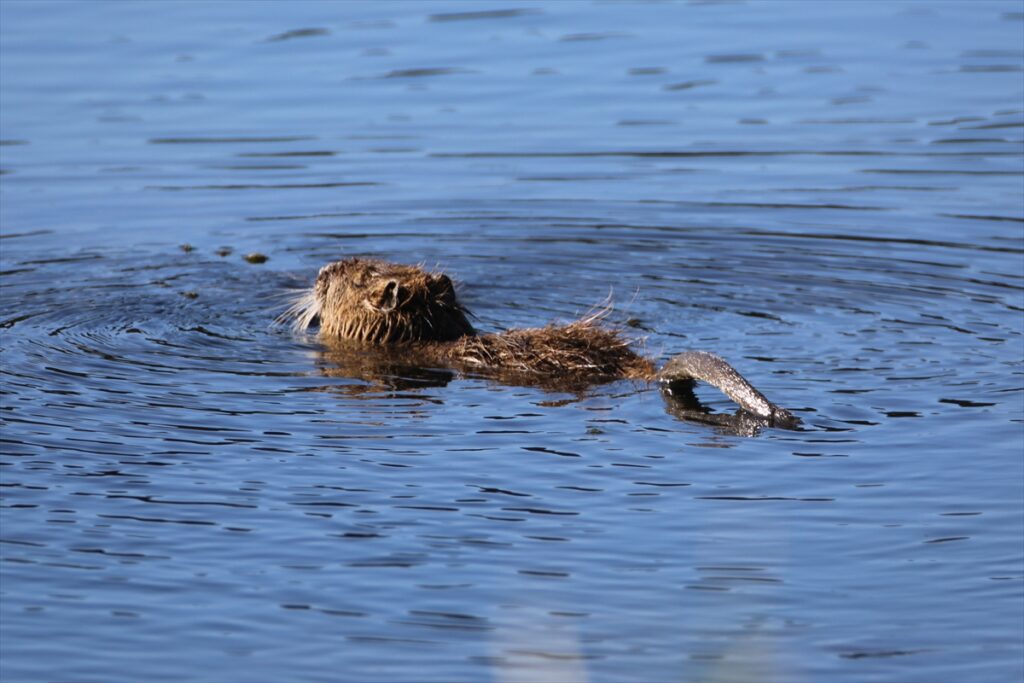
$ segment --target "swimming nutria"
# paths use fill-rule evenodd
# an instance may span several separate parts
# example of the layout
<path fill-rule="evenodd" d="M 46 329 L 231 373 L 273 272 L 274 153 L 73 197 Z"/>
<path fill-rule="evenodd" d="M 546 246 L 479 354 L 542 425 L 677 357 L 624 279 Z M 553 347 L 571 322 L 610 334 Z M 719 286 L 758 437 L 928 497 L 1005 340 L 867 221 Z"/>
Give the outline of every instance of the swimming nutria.
<path fill-rule="evenodd" d="M 531 379 L 555 378 L 564 386 L 590 385 L 619 378 L 657 382 L 685 393 L 697 379 L 718 388 L 746 411 L 774 426 L 793 427 L 800 421 L 788 411 L 771 403 L 721 357 L 705 351 L 687 351 L 672 358 L 658 371 L 651 361 L 634 352 L 620 331 L 600 326 L 600 313 L 563 325 L 552 324 L 541 328 L 516 329 L 494 334 L 478 334 L 467 318 L 467 309 L 459 302 L 451 278 L 441 273 L 429 272 L 420 267 L 397 264 L 369 258 L 348 258 L 329 264 L 320 270 L 314 287 L 295 302 L 282 318 L 294 318 L 294 328 L 302 331 L 318 323 L 323 341 L 342 341 L 397 350 L 419 365 L 456 368 L 490 375 L 513 382 L 530 383 Z"/>

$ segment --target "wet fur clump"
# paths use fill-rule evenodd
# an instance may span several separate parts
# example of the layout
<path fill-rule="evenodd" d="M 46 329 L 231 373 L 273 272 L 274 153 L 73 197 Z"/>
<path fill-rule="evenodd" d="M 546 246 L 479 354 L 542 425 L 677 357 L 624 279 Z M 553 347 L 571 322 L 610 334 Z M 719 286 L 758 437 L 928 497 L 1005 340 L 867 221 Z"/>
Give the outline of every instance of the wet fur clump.
<path fill-rule="evenodd" d="M 630 343 L 618 330 L 600 326 L 601 315 L 592 315 L 566 325 L 549 325 L 544 327 L 510 330 L 502 333 L 460 338 L 451 345 L 449 358 L 461 365 L 484 370 L 495 369 L 525 378 L 531 375 L 560 378 L 564 380 L 588 383 L 619 378 L 652 379 L 654 375 L 653 365 L 629 348 Z"/>

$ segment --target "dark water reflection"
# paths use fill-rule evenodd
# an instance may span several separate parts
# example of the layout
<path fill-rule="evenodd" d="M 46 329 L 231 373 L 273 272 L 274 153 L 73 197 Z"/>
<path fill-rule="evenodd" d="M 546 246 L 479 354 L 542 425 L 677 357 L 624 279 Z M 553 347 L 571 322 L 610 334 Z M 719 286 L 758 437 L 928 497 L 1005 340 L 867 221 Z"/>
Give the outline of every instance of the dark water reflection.
<path fill-rule="evenodd" d="M 1024 238 L 1022 19 L 1014 2 L 802 3 L 287 3 L 82 3 L 0 3 L 0 345 L 1 351 L 0 676 L 4 681 L 267 680 L 729 681 L 1016 680 L 1022 673 Z M 354 253 L 443 267 L 464 284 L 461 294 L 485 330 L 571 319 L 613 298 L 613 317 L 657 360 L 691 347 L 718 351 L 805 423 L 803 431 L 751 430 L 748 438 L 671 414 L 656 388 L 620 381 L 582 392 L 554 392 L 334 351 L 271 324 L 290 289 L 307 286 L 322 263 Z M 713 421 L 734 407 L 714 391 L 697 390 Z"/>

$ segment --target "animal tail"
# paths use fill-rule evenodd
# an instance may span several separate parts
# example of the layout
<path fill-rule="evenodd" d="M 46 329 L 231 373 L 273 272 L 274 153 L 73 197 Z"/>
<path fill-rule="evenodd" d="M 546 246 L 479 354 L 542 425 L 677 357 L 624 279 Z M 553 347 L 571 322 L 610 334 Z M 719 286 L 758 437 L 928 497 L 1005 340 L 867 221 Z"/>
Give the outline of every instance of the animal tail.
<path fill-rule="evenodd" d="M 680 382 L 691 383 L 695 380 L 703 381 L 717 388 L 746 411 L 767 420 L 771 426 L 792 428 L 799 424 L 800 420 L 787 410 L 772 403 L 725 360 L 714 353 L 700 351 L 686 351 L 670 359 L 656 375 L 656 380 L 669 385 Z"/>

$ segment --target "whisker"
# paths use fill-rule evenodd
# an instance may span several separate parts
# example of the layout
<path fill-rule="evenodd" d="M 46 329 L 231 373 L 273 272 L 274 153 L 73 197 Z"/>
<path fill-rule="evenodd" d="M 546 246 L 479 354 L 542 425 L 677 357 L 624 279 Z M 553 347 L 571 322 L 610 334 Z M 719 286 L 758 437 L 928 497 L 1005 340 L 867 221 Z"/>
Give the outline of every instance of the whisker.
<path fill-rule="evenodd" d="M 287 309 L 275 318 L 274 324 L 290 324 L 294 332 L 301 332 L 307 330 L 320 313 L 320 305 L 312 288 L 298 292 L 285 293 L 291 297 L 291 302 Z"/>

